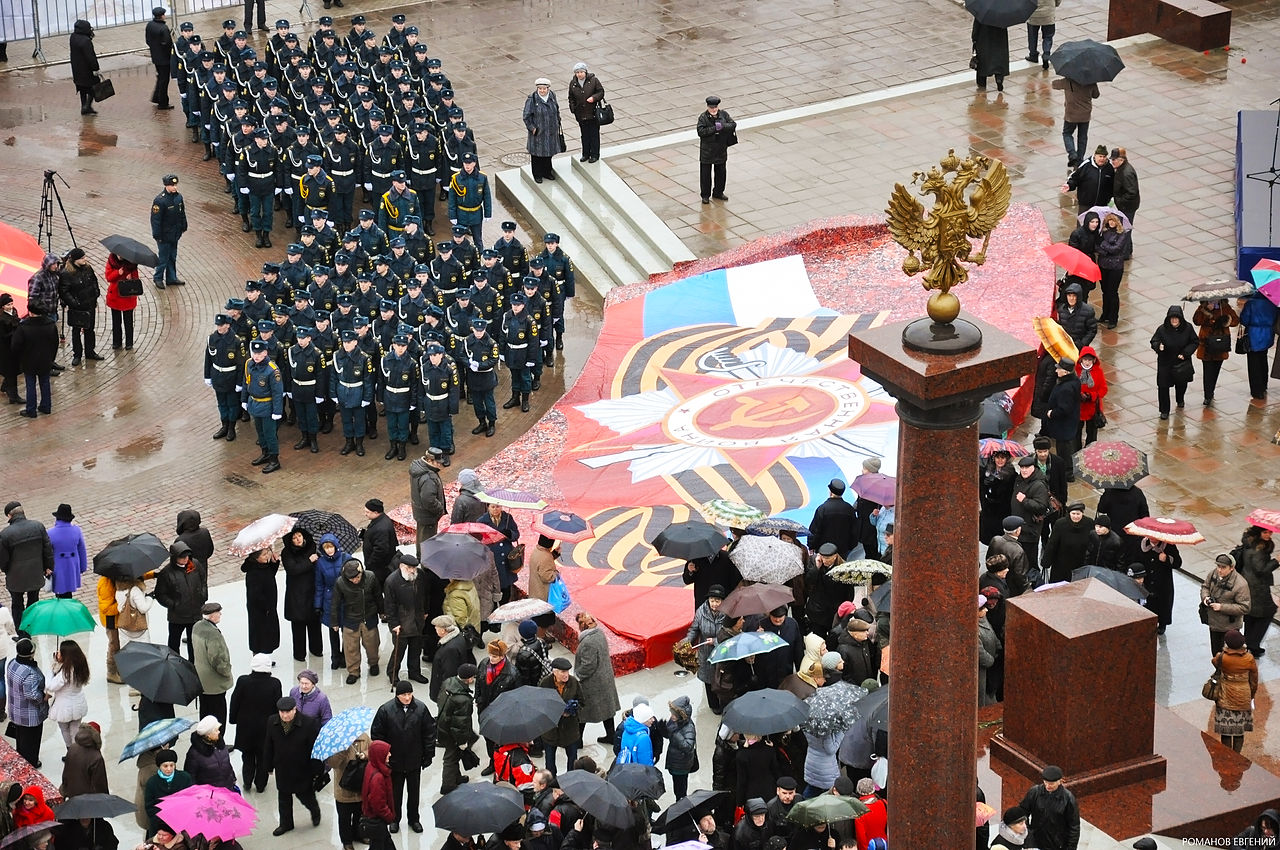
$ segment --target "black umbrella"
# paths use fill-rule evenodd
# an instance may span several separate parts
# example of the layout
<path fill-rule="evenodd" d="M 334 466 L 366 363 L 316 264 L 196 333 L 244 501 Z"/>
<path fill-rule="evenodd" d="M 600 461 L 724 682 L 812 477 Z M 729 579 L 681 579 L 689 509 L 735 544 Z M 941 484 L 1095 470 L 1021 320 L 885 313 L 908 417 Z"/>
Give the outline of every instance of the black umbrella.
<path fill-rule="evenodd" d="M 1078 41 L 1064 42 L 1048 57 L 1055 71 L 1060 75 L 1081 85 L 1090 85 L 1095 83 L 1112 81 L 1125 66 L 1123 61 L 1114 47 L 1088 39 Z"/>
<path fill-rule="evenodd" d="M 661 813 L 654 822 L 652 830 L 655 834 L 664 834 L 678 821 L 687 816 L 694 823 L 706 813 L 711 811 L 728 792 L 702 789 L 693 791 L 685 797 L 677 801 Z"/>
<path fill-rule="evenodd" d="M 0 840 L 0 848 L 13 845 L 30 836 L 62 826 L 58 821 L 44 821 L 15 829 Z"/>
<path fill-rule="evenodd" d="M 135 239 L 120 235 L 112 235 L 100 240 L 101 244 L 118 257 L 139 266 L 155 267 L 160 263 L 156 254 L 151 248 Z"/>
<path fill-rule="evenodd" d="M 488 547 L 466 533 L 447 532 L 438 534 L 421 542 L 418 548 L 418 556 L 422 565 L 441 578 L 448 580 L 473 580 L 492 567 L 492 556 Z"/>
<path fill-rule="evenodd" d="M 187 705 L 204 691 L 194 664 L 171 650 L 168 646 L 134 640 L 116 653 L 116 662 L 121 678 L 153 702 Z"/>
<path fill-rule="evenodd" d="M 869 598 L 871 603 L 878 612 L 891 613 L 892 580 L 889 580 L 873 590 Z"/>
<path fill-rule="evenodd" d="M 480 715 L 479 731 L 482 736 L 498 745 L 523 742 L 530 742 L 556 726 L 565 709 L 565 702 L 554 689 L 525 685 L 500 694 Z"/>
<path fill-rule="evenodd" d="M 655 766 L 637 763 L 614 764 L 608 771 L 607 781 L 618 788 L 631 801 L 644 797 L 656 800 L 665 793 L 665 785 L 662 772 Z"/>
<path fill-rule="evenodd" d="M 656 536 L 651 544 L 661 556 L 686 560 L 714 557 L 728 542 L 724 535 L 714 525 L 701 521 L 693 520 L 670 525 Z"/>
<path fill-rule="evenodd" d="M 575 804 L 593 816 L 601 823 L 620 829 L 630 826 L 633 821 L 629 801 L 620 790 L 595 774 L 584 770 L 570 770 L 558 777 L 559 785 Z"/>
<path fill-rule="evenodd" d="M 872 729 L 887 732 L 889 724 L 888 704 L 889 692 L 887 685 L 883 685 L 856 702 L 854 706 L 862 716 L 862 722 Z"/>
<path fill-rule="evenodd" d="M 965 0 L 965 7 L 980 23 L 988 26 L 1005 28 L 1025 23 L 1035 11 L 1038 5 L 1037 0 Z"/>
<path fill-rule="evenodd" d="M 765 689 L 747 693 L 734 699 L 724 711 L 723 723 L 731 730 L 754 735 L 768 735 L 782 732 L 798 726 L 808 717 L 808 706 L 793 693 L 775 689 Z"/>
<path fill-rule="evenodd" d="M 349 553 L 355 552 L 361 545 L 359 531 L 342 515 L 327 511 L 311 509 L 288 514 L 298 520 L 293 528 L 306 530 L 318 545 L 319 539 L 324 533 L 333 533 L 337 538 L 341 549 Z"/>
<path fill-rule="evenodd" d="M 54 812 L 59 820 L 109 818 L 132 812 L 136 809 L 134 802 L 109 793 L 90 793 L 75 796 L 54 808 Z"/>
<path fill-rule="evenodd" d="M 110 542 L 103 550 L 94 556 L 93 569 L 95 573 L 115 579 L 139 579 L 146 573 L 157 569 L 167 563 L 169 559 L 168 547 L 154 535 L 149 533 L 130 535 Z"/>
<path fill-rule="evenodd" d="M 1011 415 L 998 398 L 989 397 L 981 402 L 978 427 L 980 436 L 1003 437 L 1012 427 Z"/>
<path fill-rule="evenodd" d="M 433 803 L 432 808 L 435 824 L 439 828 L 469 835 L 499 832 L 525 813 L 523 799 L 519 791 L 506 784 L 470 783 L 459 786 Z"/>
<path fill-rule="evenodd" d="M 1071 581 L 1078 581 L 1090 578 L 1095 578 L 1119 592 L 1140 605 L 1149 594 L 1144 586 L 1126 573 L 1095 565 L 1086 565 L 1072 571 Z"/>

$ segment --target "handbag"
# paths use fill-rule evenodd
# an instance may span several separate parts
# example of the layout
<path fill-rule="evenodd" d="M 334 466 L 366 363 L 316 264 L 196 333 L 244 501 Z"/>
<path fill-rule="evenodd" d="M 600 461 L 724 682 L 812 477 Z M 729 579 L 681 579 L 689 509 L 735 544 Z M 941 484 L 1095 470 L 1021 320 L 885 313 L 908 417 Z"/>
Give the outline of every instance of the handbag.
<path fill-rule="evenodd" d="M 1171 368 L 1171 377 L 1175 383 L 1188 383 L 1194 378 L 1194 366 L 1190 360 L 1185 359 L 1176 361 Z"/>
<path fill-rule="evenodd" d="M 978 58 L 976 52 L 970 56 L 969 67 L 972 70 L 977 70 L 978 66 Z"/>
<path fill-rule="evenodd" d="M 595 104 L 595 114 L 597 123 L 601 126 L 605 126 L 613 123 L 615 119 L 614 108 L 602 98 Z"/>
<path fill-rule="evenodd" d="M 100 78 L 91 88 L 92 99 L 96 102 L 102 102 L 114 96 L 115 92 L 112 81 L 108 78 Z"/>
<path fill-rule="evenodd" d="M 1209 618 L 1209 614 L 1210 610 L 1206 602 L 1202 600 L 1198 607 L 1198 615 L 1201 623 L 1208 626 Z"/>
<path fill-rule="evenodd" d="M 1101 408 L 1099 407 L 1094 414 L 1091 421 L 1096 428 L 1101 429 L 1107 427 L 1107 420 L 1105 415 Z"/>
<path fill-rule="evenodd" d="M 558 574 L 548 588 L 548 598 L 547 600 L 557 614 L 561 613 L 569 607 L 571 600 L 567 586 Z"/>
<path fill-rule="evenodd" d="M 1213 333 L 1206 337 L 1204 341 L 1205 353 L 1211 355 L 1224 355 L 1230 352 L 1232 345 L 1232 340 L 1230 334 L 1225 331 L 1220 330 Z"/>
<path fill-rule="evenodd" d="M 312 790 L 317 793 L 327 786 L 331 782 L 331 777 L 330 773 L 326 771 L 322 771 L 314 776 L 312 782 Z"/>
<path fill-rule="evenodd" d="M 338 780 L 338 786 L 349 791 L 357 792 L 361 791 L 367 760 L 354 758 L 349 760 L 344 768 L 341 776 Z"/>
<path fill-rule="evenodd" d="M 1216 670 L 1206 681 L 1202 687 L 1202 696 L 1206 699 L 1211 700 L 1216 702 L 1220 697 L 1221 693 L 1221 683 L 1219 678 L 1219 674 Z"/>
<path fill-rule="evenodd" d="M 738 138 L 736 134 L 736 130 L 730 131 L 725 141 L 726 148 L 738 144 Z"/>
<path fill-rule="evenodd" d="M 143 286 L 141 280 L 137 278 L 130 277 L 121 279 L 117 284 L 117 291 L 120 296 L 125 297 L 135 297 L 143 295 Z"/>
<path fill-rule="evenodd" d="M 507 567 L 510 572 L 517 572 L 524 567 L 525 561 L 526 545 L 523 543 L 516 543 L 508 552 L 506 556 Z"/>
<path fill-rule="evenodd" d="M 1246 354 L 1249 352 L 1248 341 L 1245 328 L 1242 325 L 1237 332 L 1234 349 L 1236 354 Z"/>
<path fill-rule="evenodd" d="M 563 153 L 567 151 L 567 146 L 565 138 L 562 131 L 558 136 L 559 144 L 559 152 Z"/>

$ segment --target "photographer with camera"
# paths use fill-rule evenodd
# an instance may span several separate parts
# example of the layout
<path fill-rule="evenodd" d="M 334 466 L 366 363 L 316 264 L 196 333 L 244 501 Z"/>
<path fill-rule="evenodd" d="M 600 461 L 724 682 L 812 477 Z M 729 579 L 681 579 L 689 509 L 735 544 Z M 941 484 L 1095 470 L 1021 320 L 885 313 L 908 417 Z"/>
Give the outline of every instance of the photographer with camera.
<path fill-rule="evenodd" d="M 1222 652 L 1226 633 L 1232 630 L 1244 630 L 1244 616 L 1250 612 L 1251 598 L 1249 586 L 1244 577 L 1237 572 L 1235 559 L 1231 554 L 1223 553 L 1216 556 L 1214 567 L 1204 579 L 1200 592 L 1200 610 L 1201 620 L 1209 629 L 1211 652 L 1215 656 Z"/>

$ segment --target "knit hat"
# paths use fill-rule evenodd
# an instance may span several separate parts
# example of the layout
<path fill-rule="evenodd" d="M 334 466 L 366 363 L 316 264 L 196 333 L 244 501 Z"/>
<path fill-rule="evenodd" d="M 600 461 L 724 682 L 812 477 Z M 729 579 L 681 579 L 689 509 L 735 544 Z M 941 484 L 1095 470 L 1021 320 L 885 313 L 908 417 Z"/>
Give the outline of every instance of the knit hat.
<path fill-rule="evenodd" d="M 15 650 L 18 657 L 33 657 L 35 652 L 35 646 L 33 641 L 28 637 L 21 637 L 16 641 Z"/>
<path fill-rule="evenodd" d="M 655 718 L 654 712 L 648 704 L 642 704 L 633 708 L 632 716 L 637 722 L 646 723 Z"/>
<path fill-rule="evenodd" d="M 172 749 L 164 748 L 157 751 L 155 757 L 155 763 L 157 766 L 170 762 L 177 763 L 177 753 Z"/>
<path fill-rule="evenodd" d="M 193 731 L 197 734 L 203 736 L 207 736 L 220 728 L 221 724 L 216 717 L 210 715 L 206 715 L 199 720 L 195 725 Z"/>
<path fill-rule="evenodd" d="M 251 672 L 270 672 L 273 666 L 273 661 L 271 655 L 264 653 L 257 653 L 252 656 L 250 664 Z"/>
<path fill-rule="evenodd" d="M 457 677 L 461 680 L 475 679 L 478 671 L 475 664 L 469 663 L 462 663 L 457 670 Z"/>
<path fill-rule="evenodd" d="M 411 694 L 413 693 L 413 683 L 407 679 L 400 679 L 395 686 L 395 691 L 396 695 Z"/>
<path fill-rule="evenodd" d="M 1224 640 L 1227 647 L 1234 649 L 1239 649 L 1245 646 L 1245 641 L 1240 631 L 1236 629 L 1232 629 L 1226 632 Z"/>
<path fill-rule="evenodd" d="M 298 674 L 297 679 L 300 681 L 306 679 L 310 680 L 313 685 L 318 684 L 318 676 L 315 671 L 308 669 L 304 669 Z"/>
<path fill-rule="evenodd" d="M 344 564 L 342 572 L 343 577 L 350 579 L 355 577 L 361 572 L 361 566 L 359 561 L 355 559 L 351 559 Z"/>
<path fill-rule="evenodd" d="M 488 642 L 486 649 L 490 655 L 504 656 L 507 654 L 509 647 L 504 641 L 498 639 Z"/>
<path fill-rule="evenodd" d="M 1094 525 L 1110 529 L 1112 528 L 1112 521 L 1109 515 L 1105 513 L 1097 513 L 1094 518 Z"/>
<path fill-rule="evenodd" d="M 578 70 L 587 71 L 588 67 L 586 63 L 582 62 L 577 62 L 572 69 L 575 74 Z"/>
<path fill-rule="evenodd" d="M 838 671 L 842 659 L 839 652 L 829 651 L 822 656 L 821 662 L 824 674 L 829 675 Z"/>
<path fill-rule="evenodd" d="M 863 470 L 869 473 L 879 473 L 882 466 L 882 459 L 878 457 L 866 458 L 862 463 Z"/>
<path fill-rule="evenodd" d="M 526 639 L 531 639 L 536 635 L 538 628 L 536 624 L 531 620 L 524 620 L 519 624 L 518 629 L 521 638 Z"/>
<path fill-rule="evenodd" d="M 1012 825 L 1026 820 L 1028 816 L 1026 810 L 1016 805 L 1006 810 L 1002 817 L 1002 822 L 1006 825 Z"/>

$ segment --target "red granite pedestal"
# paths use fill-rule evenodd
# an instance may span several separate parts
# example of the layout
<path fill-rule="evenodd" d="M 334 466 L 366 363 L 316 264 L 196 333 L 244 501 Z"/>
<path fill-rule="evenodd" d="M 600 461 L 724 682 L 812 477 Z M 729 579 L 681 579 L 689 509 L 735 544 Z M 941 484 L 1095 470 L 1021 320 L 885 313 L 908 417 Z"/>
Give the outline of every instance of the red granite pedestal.
<path fill-rule="evenodd" d="M 889 809 L 889 834 L 911 836 L 912 847 L 949 848 L 972 847 L 976 741 L 977 637 L 976 585 L 978 494 L 973 469 L 979 403 L 990 393 L 1013 386 L 1034 368 L 1035 352 L 1023 342 L 970 316 L 961 316 L 977 325 L 983 336 L 980 347 L 960 354 L 938 355 L 910 349 L 902 343 L 903 323 L 857 332 L 849 340 L 849 355 L 896 399 L 900 425 L 895 539 L 893 692 L 889 705 L 889 785 L 896 804 Z"/>
<path fill-rule="evenodd" d="M 1035 779 L 1048 763 L 1059 766 L 1074 794 L 1089 794 L 1148 779 L 1164 779 L 1166 758 L 1153 752 L 1157 616 L 1095 578 L 1010 599 L 1007 606 L 1005 671 L 1007 683 L 1003 732 L 992 740 L 992 756 Z"/>

